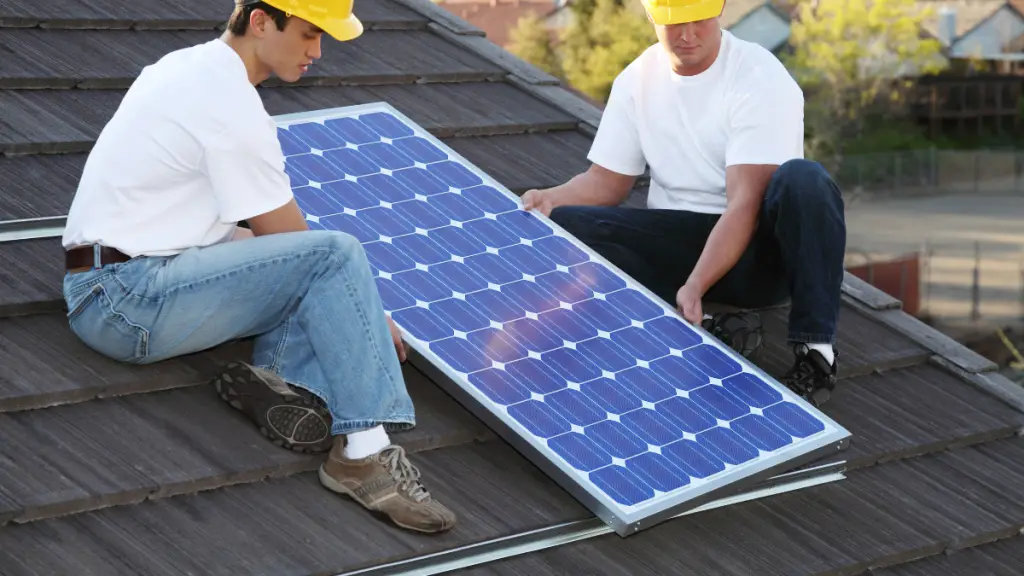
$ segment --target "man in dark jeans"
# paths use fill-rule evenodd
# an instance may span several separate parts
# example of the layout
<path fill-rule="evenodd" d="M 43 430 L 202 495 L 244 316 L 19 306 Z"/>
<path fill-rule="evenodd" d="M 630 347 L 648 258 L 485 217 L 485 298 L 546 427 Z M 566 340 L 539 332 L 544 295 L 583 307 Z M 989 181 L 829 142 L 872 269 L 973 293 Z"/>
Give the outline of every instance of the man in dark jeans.
<path fill-rule="evenodd" d="M 558 187 L 525 193 L 526 208 L 539 210 L 678 310 L 690 322 L 703 325 L 742 353 L 744 343 L 728 342 L 731 332 L 714 319 L 706 323 L 701 300 L 747 309 L 773 305 L 791 299 L 788 338 L 794 349 L 794 364 L 781 381 L 817 406 L 826 402 L 835 386 L 838 356 L 833 349 L 839 307 L 846 238 L 843 201 L 838 187 L 820 165 L 803 159 L 803 97 L 799 87 L 772 53 L 721 30 L 717 21 L 722 7 L 706 0 L 644 0 L 660 41 L 635 60 L 616 79 L 590 154 L 591 168 Z M 650 168 L 651 182 L 647 209 L 620 207 L 646 166 Z"/>

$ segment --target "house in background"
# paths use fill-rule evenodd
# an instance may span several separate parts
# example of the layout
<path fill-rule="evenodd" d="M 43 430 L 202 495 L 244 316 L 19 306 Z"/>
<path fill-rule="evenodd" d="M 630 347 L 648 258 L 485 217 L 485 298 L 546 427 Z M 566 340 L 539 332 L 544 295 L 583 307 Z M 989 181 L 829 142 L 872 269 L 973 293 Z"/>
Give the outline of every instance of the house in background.
<path fill-rule="evenodd" d="M 507 48 L 511 40 L 511 34 L 521 18 L 536 15 L 545 20 L 562 7 L 567 0 L 436 0 L 435 3 L 455 15 L 484 31 L 488 39 L 499 46 Z"/>

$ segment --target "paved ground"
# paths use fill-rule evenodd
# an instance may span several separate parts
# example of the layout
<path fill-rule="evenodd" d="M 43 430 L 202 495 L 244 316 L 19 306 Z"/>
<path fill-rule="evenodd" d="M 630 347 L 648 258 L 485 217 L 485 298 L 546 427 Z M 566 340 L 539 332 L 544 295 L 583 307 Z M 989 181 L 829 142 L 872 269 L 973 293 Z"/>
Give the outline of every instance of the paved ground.
<path fill-rule="evenodd" d="M 906 199 L 885 199 L 859 200 L 847 208 L 849 264 L 863 262 L 863 253 L 879 259 L 917 251 L 931 250 L 931 258 L 925 258 L 922 273 L 922 308 L 937 317 L 952 320 L 968 318 L 971 310 L 971 292 L 976 241 L 980 249 L 981 314 L 984 320 L 999 322 L 1019 320 L 1022 314 L 1022 293 L 1024 285 L 1024 196 L 947 195 Z"/>

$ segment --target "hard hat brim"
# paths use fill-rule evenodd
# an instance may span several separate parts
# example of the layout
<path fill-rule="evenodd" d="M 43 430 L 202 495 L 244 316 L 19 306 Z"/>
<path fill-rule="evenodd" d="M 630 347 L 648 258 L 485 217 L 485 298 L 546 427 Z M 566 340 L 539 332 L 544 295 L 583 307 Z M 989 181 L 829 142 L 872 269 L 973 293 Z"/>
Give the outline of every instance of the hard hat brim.
<path fill-rule="evenodd" d="M 686 23 L 709 19 L 720 15 L 724 4 L 723 0 L 707 0 L 687 6 L 666 7 L 662 6 L 657 7 L 648 5 L 645 7 L 653 22 L 657 25 L 669 25 Z"/>
<path fill-rule="evenodd" d="M 315 22 L 311 22 L 337 41 L 343 42 L 355 39 L 361 36 L 364 30 L 363 24 L 354 14 L 344 18 L 330 18 Z"/>

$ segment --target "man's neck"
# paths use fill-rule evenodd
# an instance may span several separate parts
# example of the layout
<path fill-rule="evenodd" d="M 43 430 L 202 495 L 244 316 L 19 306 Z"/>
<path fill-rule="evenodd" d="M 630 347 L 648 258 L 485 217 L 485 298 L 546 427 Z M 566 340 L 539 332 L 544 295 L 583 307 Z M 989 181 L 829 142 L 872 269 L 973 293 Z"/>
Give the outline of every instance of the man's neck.
<path fill-rule="evenodd" d="M 230 31 L 225 31 L 220 40 L 224 42 L 239 56 L 246 69 L 249 80 L 255 87 L 270 77 L 270 71 L 261 63 L 256 54 L 255 47 L 252 42 L 243 37 L 234 36 Z"/>

